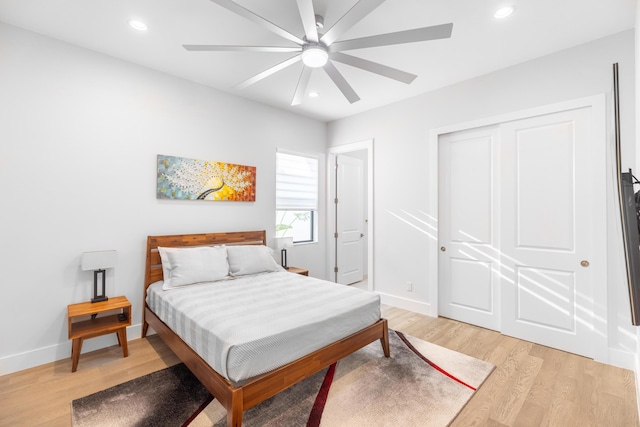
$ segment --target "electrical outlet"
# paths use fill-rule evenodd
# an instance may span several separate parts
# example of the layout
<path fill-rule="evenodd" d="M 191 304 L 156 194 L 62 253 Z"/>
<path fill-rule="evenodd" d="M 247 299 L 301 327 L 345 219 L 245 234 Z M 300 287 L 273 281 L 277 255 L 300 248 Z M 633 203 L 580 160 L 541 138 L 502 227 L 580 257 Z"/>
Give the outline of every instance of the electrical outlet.
<path fill-rule="evenodd" d="M 406 288 L 408 292 L 412 292 L 413 285 L 412 282 L 408 281 L 406 283 Z"/>

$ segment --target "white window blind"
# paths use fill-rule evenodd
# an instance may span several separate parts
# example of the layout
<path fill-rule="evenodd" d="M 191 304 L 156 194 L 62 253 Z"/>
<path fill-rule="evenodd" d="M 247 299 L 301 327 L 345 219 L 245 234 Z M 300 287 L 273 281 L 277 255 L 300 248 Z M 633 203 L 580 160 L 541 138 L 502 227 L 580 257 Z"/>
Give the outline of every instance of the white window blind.
<path fill-rule="evenodd" d="M 306 156 L 277 152 L 276 155 L 276 210 L 307 211 L 313 211 L 317 210 L 318 202 L 318 159 Z"/>

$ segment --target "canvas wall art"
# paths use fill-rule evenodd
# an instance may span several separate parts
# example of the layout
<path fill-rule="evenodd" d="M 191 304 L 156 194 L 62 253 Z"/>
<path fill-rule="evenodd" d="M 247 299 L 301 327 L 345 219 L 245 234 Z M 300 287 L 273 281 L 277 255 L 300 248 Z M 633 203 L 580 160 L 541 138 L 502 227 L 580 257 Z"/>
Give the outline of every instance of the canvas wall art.
<path fill-rule="evenodd" d="M 256 167 L 212 161 L 193 159 L 163 155 L 158 155 L 157 162 L 157 198 L 164 199 L 197 200 L 226 201 L 255 201 L 256 179 Z"/>

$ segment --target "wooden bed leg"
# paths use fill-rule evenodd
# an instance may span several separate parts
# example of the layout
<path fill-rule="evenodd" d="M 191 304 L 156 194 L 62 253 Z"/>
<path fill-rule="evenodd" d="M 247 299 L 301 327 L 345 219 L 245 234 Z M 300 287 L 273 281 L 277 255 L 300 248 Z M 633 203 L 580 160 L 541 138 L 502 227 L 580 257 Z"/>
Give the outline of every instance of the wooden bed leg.
<path fill-rule="evenodd" d="M 383 319 L 383 337 L 380 339 L 384 353 L 385 357 L 390 357 L 390 348 L 389 339 L 388 328 L 388 324 L 386 319 Z"/>
<path fill-rule="evenodd" d="M 145 338 L 147 334 L 149 326 L 149 324 L 145 321 L 143 322 L 141 338 Z"/>
<path fill-rule="evenodd" d="M 242 407 L 243 397 L 241 389 L 235 389 L 233 392 L 232 390 L 230 407 L 227 408 L 227 427 L 242 427 L 243 408 Z"/>

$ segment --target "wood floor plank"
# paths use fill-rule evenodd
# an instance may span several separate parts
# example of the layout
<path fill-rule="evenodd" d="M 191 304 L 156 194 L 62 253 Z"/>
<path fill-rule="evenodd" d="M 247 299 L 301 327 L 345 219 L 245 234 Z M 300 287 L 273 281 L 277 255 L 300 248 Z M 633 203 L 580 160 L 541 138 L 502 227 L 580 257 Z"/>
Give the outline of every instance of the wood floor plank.
<path fill-rule="evenodd" d="M 500 333 L 444 318 L 434 318 L 383 305 L 382 311 L 391 328 L 495 364 L 496 368 L 453 422 L 451 427 L 532 427 L 536 426 L 561 427 L 580 426 L 607 427 L 612 426 L 639 427 L 635 388 L 634 372 L 602 364 L 586 358 L 502 335 Z M 77 373 L 71 373 L 71 360 L 67 359 L 0 377 L 0 426 L 27 426 L 68 427 L 70 423 L 70 401 L 75 399 L 167 367 L 179 362 L 169 348 L 156 336 L 129 341 L 129 357 L 123 359 L 120 347 L 116 346 L 81 355 Z"/>
<path fill-rule="evenodd" d="M 538 427 L 542 425 L 545 414 L 544 408 L 534 403 L 529 401 L 525 401 L 517 415 L 514 424 L 520 427 Z"/>
<path fill-rule="evenodd" d="M 506 425 L 513 425 L 518 417 L 519 413 L 543 363 L 542 359 L 528 355 L 522 361 L 516 374 L 500 399 L 499 404 L 495 406 L 490 417 Z"/>

